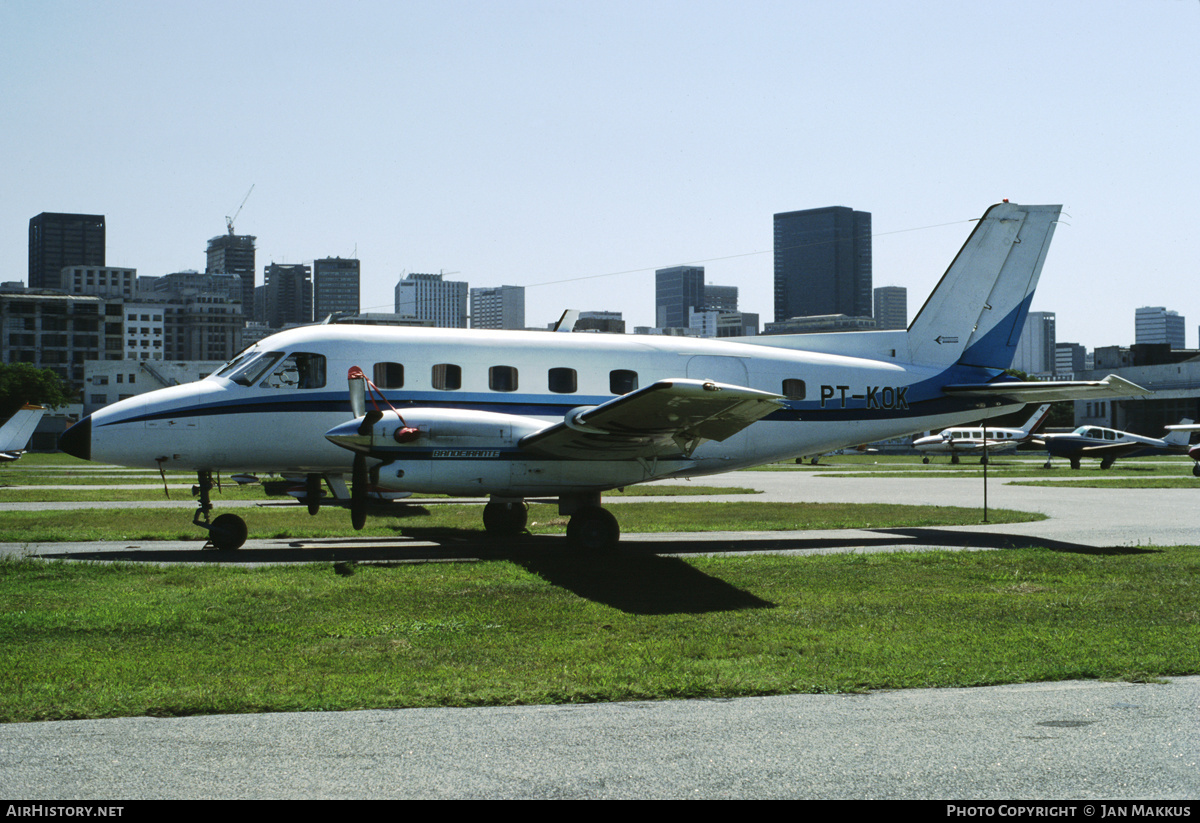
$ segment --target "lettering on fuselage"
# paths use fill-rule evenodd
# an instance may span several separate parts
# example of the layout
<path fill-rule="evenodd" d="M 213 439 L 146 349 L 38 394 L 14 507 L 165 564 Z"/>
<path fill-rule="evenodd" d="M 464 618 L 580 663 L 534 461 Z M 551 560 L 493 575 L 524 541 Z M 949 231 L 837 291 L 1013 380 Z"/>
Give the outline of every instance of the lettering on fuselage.
<path fill-rule="evenodd" d="M 494 458 L 499 457 L 500 453 L 498 450 L 477 449 L 443 449 L 432 451 L 432 458 L 456 458 L 463 459 Z"/>
<path fill-rule="evenodd" d="M 840 408 L 846 408 L 848 400 L 863 400 L 867 409 L 909 409 L 906 397 L 907 386 L 867 386 L 864 393 L 847 394 L 852 387 L 844 385 L 822 385 L 820 392 L 820 405 L 823 410 L 831 400 L 838 403 Z"/>

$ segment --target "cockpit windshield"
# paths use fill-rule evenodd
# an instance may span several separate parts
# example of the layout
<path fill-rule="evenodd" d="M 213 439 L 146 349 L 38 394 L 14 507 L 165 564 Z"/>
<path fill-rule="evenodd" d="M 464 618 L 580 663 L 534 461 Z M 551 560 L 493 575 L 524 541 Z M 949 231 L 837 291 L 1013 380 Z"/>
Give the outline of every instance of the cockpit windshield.
<path fill-rule="evenodd" d="M 225 377 L 238 384 L 249 387 L 255 385 L 272 366 L 283 357 L 283 352 L 258 352 L 246 359 L 234 361 L 220 371 L 217 375 Z"/>
<path fill-rule="evenodd" d="M 326 361 L 323 355 L 301 352 L 295 352 L 285 356 L 285 352 L 257 352 L 242 358 L 236 358 L 220 370 L 217 375 L 247 387 L 278 389 L 304 389 L 323 388 L 326 383 Z"/>

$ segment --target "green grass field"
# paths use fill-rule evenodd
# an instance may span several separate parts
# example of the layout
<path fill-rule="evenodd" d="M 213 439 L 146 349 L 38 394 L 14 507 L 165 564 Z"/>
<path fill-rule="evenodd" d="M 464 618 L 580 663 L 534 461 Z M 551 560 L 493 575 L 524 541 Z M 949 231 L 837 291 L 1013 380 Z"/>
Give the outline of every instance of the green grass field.
<path fill-rule="evenodd" d="M 0 721 L 236 712 L 487 705 L 706 697 L 974 685 L 1083 678 L 1146 680 L 1200 673 L 1200 549 L 1191 547 L 1072 550 L 1031 547 L 994 551 L 788 556 L 661 557 L 634 549 L 590 557 L 547 542 L 496 543 L 485 561 L 315 564 L 254 567 L 55 562 L 15 557 L 0 563 Z M 937 507 L 773 505 L 743 503 L 614 503 L 625 531 L 828 529 L 978 523 L 979 511 Z M 199 538 L 186 509 L 45 511 L 0 514 L 0 541 Z M 478 506 L 418 500 L 400 507 L 407 515 L 371 521 L 372 535 L 482 539 Z M 253 536 L 345 536 L 347 512 L 328 508 L 312 518 L 299 506 L 243 507 Z M 553 535 L 566 525 L 554 506 L 533 506 L 530 531 Z M 991 511 L 990 520 L 1039 516 Z"/>

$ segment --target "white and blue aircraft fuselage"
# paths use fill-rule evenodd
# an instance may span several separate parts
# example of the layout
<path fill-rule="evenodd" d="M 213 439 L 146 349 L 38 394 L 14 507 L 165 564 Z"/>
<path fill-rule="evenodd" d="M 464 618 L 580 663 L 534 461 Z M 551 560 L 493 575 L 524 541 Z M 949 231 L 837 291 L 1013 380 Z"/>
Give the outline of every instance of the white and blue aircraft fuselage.
<path fill-rule="evenodd" d="M 235 548 L 245 538 L 245 526 L 231 514 L 208 523 L 207 477 L 213 472 L 251 471 L 307 474 L 311 483 L 353 477 L 352 504 L 356 528 L 362 521 L 359 487 L 492 497 L 483 517 L 489 532 L 510 533 L 525 527 L 524 498 L 554 496 L 571 519 L 567 535 L 585 546 L 611 547 L 620 535 L 615 520 L 600 505 L 601 492 L 649 480 L 712 474 L 996 416 L 1035 402 L 1086 396 L 1129 396 L 1143 391 L 1113 376 L 1095 383 L 1028 384 L 1006 377 L 1060 208 L 1002 203 L 988 210 L 908 330 L 713 340 L 669 337 L 437 329 L 328 324 L 290 329 L 257 342 L 207 379 L 130 398 L 99 410 L 62 435 L 62 450 L 91 460 L 199 472 L 202 505 L 196 518 L 219 548 Z"/>

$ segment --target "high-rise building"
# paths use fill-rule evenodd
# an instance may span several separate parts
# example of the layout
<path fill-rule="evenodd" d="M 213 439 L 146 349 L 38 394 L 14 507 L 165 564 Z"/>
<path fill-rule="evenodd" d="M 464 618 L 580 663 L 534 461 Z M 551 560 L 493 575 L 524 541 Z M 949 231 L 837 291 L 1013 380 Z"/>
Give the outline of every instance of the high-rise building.
<path fill-rule="evenodd" d="M 245 313 L 241 275 L 234 274 L 182 271 L 154 278 L 150 289 L 143 292 L 145 298 L 160 301 L 164 315 L 164 360 L 228 360 L 242 348 Z"/>
<path fill-rule="evenodd" d="M 598 332 L 620 334 L 625 334 L 625 323 L 621 312 L 603 311 L 581 311 L 572 330 L 576 332 Z"/>
<path fill-rule="evenodd" d="M 1163 307 L 1140 307 L 1135 310 L 1135 343 L 1169 343 L 1172 349 L 1185 349 L 1185 317 Z"/>
<path fill-rule="evenodd" d="M 706 284 L 704 287 L 702 309 L 722 313 L 733 313 L 738 312 L 738 286 L 725 286 Z"/>
<path fill-rule="evenodd" d="M 1031 374 L 1053 374 L 1056 364 L 1056 314 L 1052 312 L 1029 312 L 1023 329 L 1014 353 L 1012 368 Z"/>
<path fill-rule="evenodd" d="M 101 215 L 50 213 L 44 212 L 30 219 L 28 253 L 28 287 L 63 290 L 62 271 L 67 266 L 105 266 L 106 244 L 105 216 Z"/>
<path fill-rule="evenodd" d="M 138 280 L 136 269 L 129 268 L 78 266 L 64 267 L 61 273 L 61 290 L 73 294 L 86 294 L 104 297 L 118 297 L 126 299 L 134 299 L 138 291 Z"/>
<path fill-rule="evenodd" d="M 0 363 L 28 363 L 36 367 L 50 369 L 76 388 L 82 387 L 84 362 L 92 360 L 121 359 L 124 330 L 122 322 L 124 300 L 85 295 L 49 294 L 30 289 L 0 290 Z"/>
<path fill-rule="evenodd" d="M 271 328 L 281 328 L 288 325 L 312 323 L 313 319 L 313 299 L 311 269 L 308 265 L 272 263 L 264 268 L 265 319 Z"/>
<path fill-rule="evenodd" d="M 360 309 L 360 261 L 356 259 L 345 259 L 337 257 L 315 260 L 313 264 L 313 300 L 314 310 L 313 319 L 318 322 L 333 314 L 341 312 L 356 315 Z"/>
<path fill-rule="evenodd" d="M 704 268 L 699 266 L 677 266 L 656 270 L 656 325 L 660 328 L 678 328 L 687 327 L 689 322 L 689 309 L 700 309 L 704 307 L 705 288 L 704 281 Z"/>
<path fill-rule="evenodd" d="M 525 328 L 525 310 L 524 287 L 516 286 L 470 288 L 470 327 L 480 329 L 503 329 L 520 330 Z"/>
<path fill-rule="evenodd" d="M 207 245 L 207 260 L 205 272 L 209 274 L 235 274 L 240 276 L 242 288 L 241 301 L 245 318 L 250 320 L 253 315 L 255 283 L 256 279 L 255 256 L 255 236 L 227 234 L 211 238 Z"/>
<path fill-rule="evenodd" d="M 411 273 L 399 281 L 395 289 L 395 313 L 401 316 L 433 321 L 437 328 L 467 328 L 467 304 L 469 287 L 467 282 L 444 281 L 442 273 L 436 274 Z"/>
<path fill-rule="evenodd" d="M 1086 369 L 1086 350 L 1083 345 L 1075 343 L 1058 342 L 1055 348 L 1055 375 L 1062 375 L 1076 374 Z"/>
<path fill-rule="evenodd" d="M 874 289 L 874 317 L 876 321 L 876 327 L 880 329 L 906 329 L 908 325 L 907 302 L 907 291 L 905 287 L 888 286 Z"/>
<path fill-rule="evenodd" d="M 872 269 L 871 214 L 844 207 L 821 208 L 774 214 L 774 253 L 775 321 L 780 322 L 796 317 L 841 314 L 851 317 L 870 318 L 872 313 Z"/>

